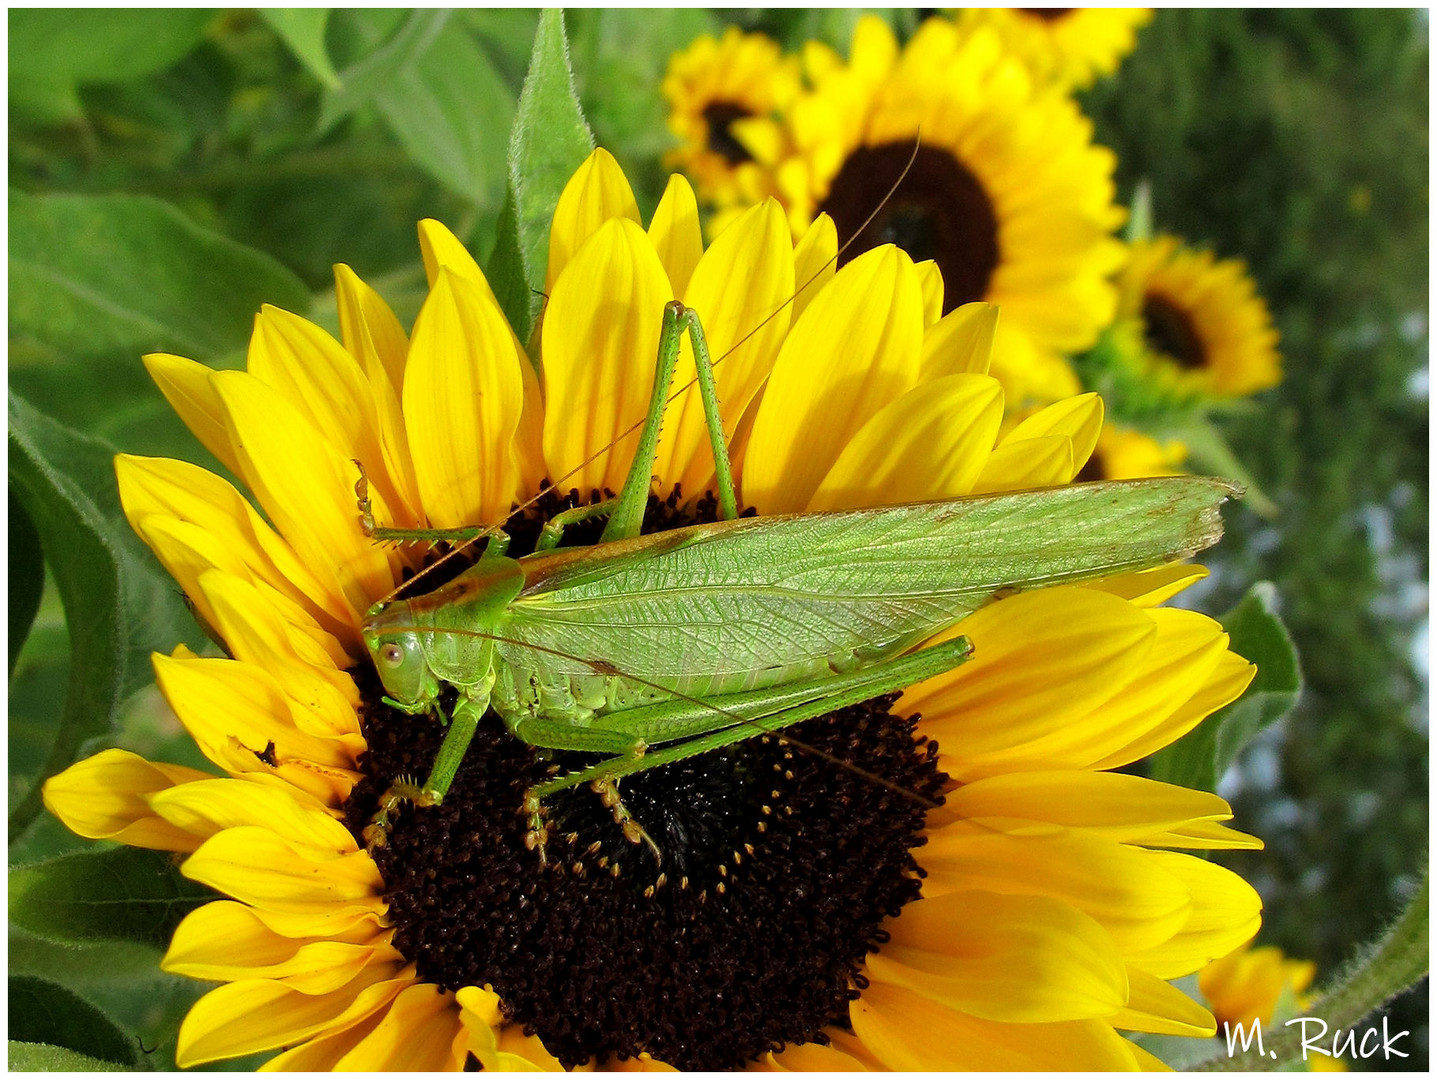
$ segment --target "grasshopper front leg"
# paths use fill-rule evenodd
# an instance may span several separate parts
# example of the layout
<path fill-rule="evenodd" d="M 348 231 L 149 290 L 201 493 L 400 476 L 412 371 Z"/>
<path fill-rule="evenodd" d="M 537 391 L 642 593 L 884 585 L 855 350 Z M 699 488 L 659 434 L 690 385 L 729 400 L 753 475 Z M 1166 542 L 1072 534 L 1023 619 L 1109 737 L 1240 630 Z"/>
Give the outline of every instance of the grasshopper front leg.
<path fill-rule="evenodd" d="M 494 681 L 491 673 L 487 683 L 460 695 L 448 724 L 448 730 L 429 774 L 422 786 L 402 777 L 391 784 L 379 801 L 379 807 L 362 834 L 369 852 L 386 845 L 393 817 L 403 803 L 407 801 L 418 807 L 430 807 L 440 805 L 448 791 L 489 703 L 489 691 Z M 431 709 L 443 720 L 436 703 Z M 391 705 L 405 708 L 390 700 Z"/>

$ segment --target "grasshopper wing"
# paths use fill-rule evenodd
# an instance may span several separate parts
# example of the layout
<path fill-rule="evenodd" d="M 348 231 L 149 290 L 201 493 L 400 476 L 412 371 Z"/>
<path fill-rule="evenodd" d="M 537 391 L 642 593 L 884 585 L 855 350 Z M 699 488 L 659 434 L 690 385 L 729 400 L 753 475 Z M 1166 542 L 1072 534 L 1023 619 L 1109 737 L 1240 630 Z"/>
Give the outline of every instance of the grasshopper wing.
<path fill-rule="evenodd" d="M 721 693 L 811 677 L 895 655 L 966 616 L 1001 592 L 1087 580 L 1186 558 L 1218 541 L 1222 530 L 1218 506 L 1241 490 L 1222 480 L 1187 476 L 1094 484 L 862 510 L 743 519 L 523 559 L 527 583 L 505 613 L 505 649 L 521 664 L 524 644 L 549 653 L 551 671 L 591 675 L 595 668 L 560 656 L 582 657 L 687 694 Z"/>

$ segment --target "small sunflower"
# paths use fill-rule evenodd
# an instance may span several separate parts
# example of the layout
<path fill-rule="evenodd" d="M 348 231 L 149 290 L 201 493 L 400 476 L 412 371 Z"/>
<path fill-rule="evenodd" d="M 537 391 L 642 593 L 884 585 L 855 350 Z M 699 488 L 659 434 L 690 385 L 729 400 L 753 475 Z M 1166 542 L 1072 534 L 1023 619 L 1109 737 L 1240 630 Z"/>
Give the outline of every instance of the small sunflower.
<path fill-rule="evenodd" d="M 1136 48 L 1137 31 L 1152 21 L 1151 8 L 1104 8 L 1084 9 L 1038 8 L 1025 9 L 985 8 L 961 10 L 956 16 L 960 29 L 967 31 L 988 25 L 998 32 L 1006 49 L 1023 60 L 1038 81 L 1076 90 L 1090 87 L 1099 77 L 1114 74 L 1121 60 Z"/>
<path fill-rule="evenodd" d="M 1217 260 L 1210 252 L 1192 250 L 1170 235 L 1134 243 L 1120 278 L 1119 322 L 1131 329 L 1125 337 L 1142 339 L 1125 350 L 1147 378 L 1179 396 L 1237 397 L 1256 393 L 1281 382 L 1281 359 L 1277 349 L 1278 335 L 1266 306 L 1240 259 Z"/>
<path fill-rule="evenodd" d="M 1052 401 L 1081 391 L 1062 355 L 1089 347 L 1114 313 L 1117 296 L 1109 278 L 1122 262 L 1122 247 L 1111 234 L 1125 216 L 1114 200 L 1114 154 L 1092 143 L 1092 126 L 1068 95 L 1038 87 L 1020 61 L 1005 52 L 991 28 L 964 34 L 946 19 L 928 19 L 902 51 L 884 21 L 868 15 L 858 22 L 847 63 L 819 43 L 809 43 L 804 56 L 811 87 L 786 114 L 795 152 L 778 167 L 778 187 L 798 236 L 820 211 L 832 218 L 845 241 L 858 234 L 845 259 L 883 243 L 894 242 L 917 260 L 934 260 L 941 277 L 943 312 L 980 299 L 1001 307 L 1002 319 L 991 366 L 1014 404 Z"/>
<path fill-rule="evenodd" d="M 1198 986 L 1203 997 L 1210 1005 L 1221 1032 L 1224 1024 L 1247 1027 L 1256 1019 L 1267 1025 L 1271 1023 L 1280 1001 L 1286 996 L 1290 1010 L 1301 1011 L 1309 1001 L 1304 995 L 1316 976 L 1315 962 L 1290 959 L 1276 946 L 1255 947 L 1249 942 L 1204 967 L 1198 974 Z"/>
<path fill-rule="evenodd" d="M 106 750 L 49 781 L 45 804 L 80 834 L 183 853 L 183 873 L 226 894 L 181 923 L 162 966 L 221 984 L 197 1002 L 179 1032 L 182 1066 L 273 1050 L 268 1069 L 554 1068 L 560 1065 L 825 1068 L 1145 1068 L 1158 1063 L 1119 1031 L 1212 1035 L 1213 1017 L 1169 984 L 1256 933 L 1261 901 L 1241 878 L 1183 850 L 1260 846 L 1223 825 L 1231 810 L 1219 797 L 1112 771 L 1174 740 L 1243 691 L 1254 672 L 1210 618 L 1157 605 L 1205 572 L 1179 565 L 998 600 L 956 626 L 976 644 L 972 662 L 903 693 L 806 722 L 801 739 L 942 805 L 932 811 L 866 778 L 760 738 L 634 776 L 624 799 L 666 842 L 666 882 L 587 796 L 553 806 L 567 858 L 539 866 L 518 803 L 542 763 L 498 724 L 481 728 L 442 806 L 406 811 L 373 857 L 355 839 L 388 783 L 431 764 L 438 725 L 385 708 L 356 632 L 363 611 L 420 565 L 420 553 L 374 546 L 361 531 L 352 488 L 365 461 L 375 516 L 389 522 L 442 525 L 500 520 L 546 476 L 585 493 L 619 486 L 632 454 L 627 426 L 645 413 L 663 303 L 676 295 L 703 314 L 737 455 L 744 500 L 762 513 L 857 506 L 1067 483 L 1088 458 L 1103 420 L 1092 394 L 1041 409 L 998 439 L 1004 392 L 985 371 L 994 313 L 974 304 L 939 317 L 909 256 L 885 245 L 834 271 L 835 229 L 821 217 L 796 248 L 777 202 L 754 206 L 704 250 L 693 192 L 676 176 L 645 231 L 619 166 L 597 150 L 568 186 L 553 216 L 541 386 L 472 259 L 440 224 L 419 226 L 431 293 L 408 336 L 380 298 L 343 266 L 337 272 L 342 342 L 292 314 L 261 312 L 245 372 L 213 372 L 178 357 L 149 357 L 150 370 L 192 429 L 249 487 L 272 526 L 228 482 L 184 462 L 120 456 L 116 466 L 127 517 L 225 641 L 231 657 L 155 656 L 159 687 L 221 777 Z M 705 492 L 712 473 L 699 403 L 692 392 L 670 406 L 650 510 L 659 518 L 696 514 L 676 491 Z"/>
<path fill-rule="evenodd" d="M 694 179 L 700 199 L 727 205 L 755 203 L 772 194 L 771 168 L 782 152 L 782 130 L 776 118 L 800 90 L 797 59 L 784 56 L 776 42 L 761 33 L 746 33 L 730 26 L 719 40 L 705 34 L 672 57 L 661 88 L 670 105 L 669 128 L 683 143 L 665 157 L 667 167 L 681 169 Z"/>

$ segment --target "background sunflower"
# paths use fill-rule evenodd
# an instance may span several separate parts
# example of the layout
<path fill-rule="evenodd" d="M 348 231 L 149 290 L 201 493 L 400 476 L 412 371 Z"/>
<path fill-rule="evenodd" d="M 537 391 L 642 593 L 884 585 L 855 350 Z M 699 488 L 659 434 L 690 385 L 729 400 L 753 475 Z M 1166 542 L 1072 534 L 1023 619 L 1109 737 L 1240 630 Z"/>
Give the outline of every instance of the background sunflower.
<path fill-rule="evenodd" d="M 177 1023 L 198 990 L 191 981 L 155 974 L 158 954 L 182 912 L 205 898 L 172 874 L 163 856 L 86 851 L 38 808 L 38 781 L 90 749 L 117 744 L 155 759 L 199 765 L 149 684 L 148 652 L 205 640 L 119 516 L 109 459 L 113 449 L 216 461 L 194 447 L 135 359 L 159 348 L 239 367 L 255 313 L 264 301 L 338 325 L 329 263 L 342 256 L 411 323 L 428 286 L 412 242 L 414 220 L 441 218 L 487 257 L 503 208 L 507 137 L 534 34 L 534 12 L 24 11 L 10 13 L 11 307 L 11 1031 L 60 1046 L 48 1063 L 73 1065 L 66 1053 L 169 1068 Z M 1081 99 L 1100 143 L 1116 152 L 1119 201 L 1148 179 L 1158 219 L 1193 242 L 1245 260 L 1270 306 L 1289 361 L 1285 383 L 1222 427 L 1282 512 L 1272 523 L 1237 514 L 1202 606 L 1225 612 L 1248 580 L 1276 580 L 1288 626 L 1309 663 L 1304 696 L 1289 719 L 1251 746 L 1224 783 L 1243 825 L 1267 840 L 1265 853 L 1220 855 L 1260 889 L 1268 909 L 1262 938 L 1331 971 L 1380 928 L 1408 893 L 1426 842 L 1427 331 L 1425 313 L 1427 41 L 1423 21 L 1391 11 L 1161 11 L 1140 34 L 1138 49 Z M 575 11 L 568 16 L 573 71 L 597 138 L 620 154 L 646 220 L 662 191 L 662 155 L 673 147 L 661 85 L 671 54 L 705 32 L 720 37 L 726 22 L 707 10 Z M 848 11 L 750 12 L 744 24 L 794 50 L 811 39 L 845 51 L 854 26 Z M 1414 1031 L 1409 1069 L 1426 1067 L 1425 985 L 1396 1003 L 1391 1023 Z M 528 258 L 530 234 L 520 221 L 501 246 L 502 258 Z M 918 27 L 915 13 L 889 15 L 899 42 Z M 502 298 L 512 311 L 534 311 L 523 296 Z"/>

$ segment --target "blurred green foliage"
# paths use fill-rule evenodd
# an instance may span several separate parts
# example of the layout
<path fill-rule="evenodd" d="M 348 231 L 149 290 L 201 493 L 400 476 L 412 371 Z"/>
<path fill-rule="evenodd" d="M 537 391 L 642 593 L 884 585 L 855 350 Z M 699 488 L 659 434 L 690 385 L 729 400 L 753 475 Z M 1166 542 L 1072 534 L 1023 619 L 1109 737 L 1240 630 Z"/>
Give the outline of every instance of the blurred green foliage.
<path fill-rule="evenodd" d="M 1254 579 L 1276 582 L 1283 616 L 1303 659 L 1305 690 L 1294 714 L 1242 758 L 1232 798 L 1239 826 L 1263 837 L 1267 850 L 1222 858 L 1260 889 L 1266 905 L 1262 938 L 1331 971 L 1390 919 L 1420 872 L 1428 842 L 1427 603 L 1428 563 L 1428 42 L 1423 11 L 1326 10 L 1161 11 L 1115 78 L 1094 88 L 1084 101 L 1102 141 L 1118 153 L 1120 194 L 1126 198 L 1141 179 L 1150 181 L 1158 226 L 1247 261 L 1281 331 L 1286 379 L 1225 425 L 1238 454 L 1281 508 L 1275 523 L 1230 514 L 1230 535 L 1218 551 L 1219 587 L 1206 605 L 1221 611 Z M 1394 1026 L 1421 1029 L 1425 1060 L 1426 988 L 1403 999 Z"/>
<path fill-rule="evenodd" d="M 1120 197 L 1150 182 L 1157 226 L 1248 261 L 1284 335 L 1285 383 L 1225 419 L 1227 437 L 1281 510 L 1275 522 L 1232 513 L 1215 586 L 1201 602 L 1212 612 L 1234 607 L 1251 581 L 1274 580 L 1282 615 L 1299 647 L 1307 682 L 1296 712 L 1246 750 L 1231 774 L 1238 826 L 1265 837 L 1268 850 L 1225 859 L 1260 889 L 1268 906 L 1263 938 L 1330 970 L 1393 914 L 1427 847 L 1426 607 L 1427 559 L 1427 29 L 1424 15 L 1398 11 L 1166 11 L 1141 33 L 1138 52 L 1084 99 L 1102 142 L 1118 151 Z M 107 458 L 111 448 L 176 456 L 217 467 L 149 384 L 137 356 L 170 349 L 219 367 L 242 364 L 250 315 L 262 301 L 279 304 L 337 328 L 330 264 L 346 261 L 411 321 L 425 292 L 414 222 L 429 215 L 447 223 L 487 267 L 505 207 L 509 134 L 539 20 L 537 11 L 148 11 L 31 9 L 10 12 L 11 390 L 75 431 L 64 436 L 12 403 L 12 425 L 57 436 L 22 463 L 32 500 L 55 457 Z M 666 106 L 658 88 L 671 52 L 731 21 L 770 32 L 791 50 L 813 36 L 845 50 L 857 11 L 583 10 L 565 15 L 576 88 L 596 141 L 616 152 L 647 213 L 662 191 Z M 70 1001 L 58 981 L 142 1042 L 146 1067 L 172 1068 L 175 1025 L 203 986 L 157 972 L 154 942 L 127 940 L 75 947 L 13 929 L 9 958 L 31 1001 Z M 37 604 L 36 550 L 48 523 L 15 512 L 16 452 L 12 446 L 11 555 L 13 629 L 34 623 L 11 680 L 11 807 L 22 811 L 55 741 L 71 662 L 65 614 L 82 602 L 51 578 Z M 126 696 L 136 683 L 132 662 L 116 676 L 106 715 L 83 733 L 164 760 L 199 765 L 195 750 L 150 689 Z M 104 645 L 118 654 L 173 645 L 175 594 L 156 596 L 154 560 L 97 529 L 95 542 L 131 574 L 109 604 L 118 611 L 148 596 L 152 620 Z M 43 814 L 11 846 L 12 865 L 85 847 Z M 114 504 L 113 480 L 100 468 L 70 501 L 76 517 Z M 1399 1001 L 1396 1022 L 1425 1037 L 1425 990 Z M 114 1048 L 87 1043 L 67 1049 L 112 1061 L 126 1058 Z M 918 25 L 914 11 L 885 12 L 902 36 Z"/>

